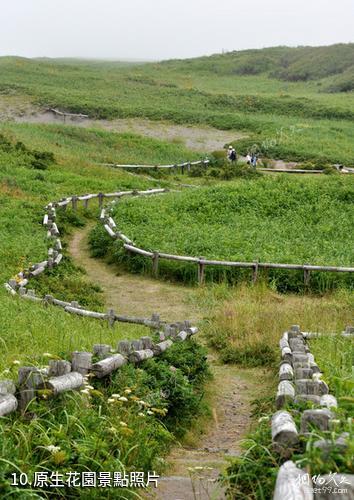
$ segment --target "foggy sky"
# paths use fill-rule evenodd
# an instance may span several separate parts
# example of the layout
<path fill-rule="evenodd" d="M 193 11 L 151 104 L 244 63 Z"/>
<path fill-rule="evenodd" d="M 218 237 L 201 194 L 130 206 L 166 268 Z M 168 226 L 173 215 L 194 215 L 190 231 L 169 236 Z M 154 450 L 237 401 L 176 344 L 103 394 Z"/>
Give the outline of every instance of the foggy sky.
<path fill-rule="evenodd" d="M 150 0 L 0 0 L 0 55 L 18 55 L 28 57 L 83 57 L 94 58 L 159 60 L 163 59 L 191 57 L 225 51 L 280 45 L 326 45 L 334 43 L 353 41 L 354 9 L 352 0 Z"/>

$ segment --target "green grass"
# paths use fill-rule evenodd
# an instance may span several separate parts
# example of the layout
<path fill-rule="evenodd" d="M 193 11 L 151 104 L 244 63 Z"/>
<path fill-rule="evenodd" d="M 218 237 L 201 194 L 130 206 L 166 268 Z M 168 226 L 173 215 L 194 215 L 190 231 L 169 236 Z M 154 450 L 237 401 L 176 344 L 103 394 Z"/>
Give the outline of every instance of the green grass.
<path fill-rule="evenodd" d="M 191 192 L 171 193 L 157 198 L 124 200 L 114 208 L 113 216 L 117 221 L 119 229 L 142 248 L 168 253 L 213 259 L 251 262 L 256 261 L 300 264 L 307 263 L 318 265 L 352 266 L 353 260 L 351 229 L 353 225 L 354 179 L 337 176 L 324 176 L 320 178 L 282 177 L 264 177 L 251 180 L 240 180 L 204 188 Z M 151 264 L 146 259 L 136 256 L 128 258 L 120 240 L 113 241 L 103 235 L 105 230 L 100 225 L 91 236 L 92 251 L 102 254 L 109 251 L 115 261 L 125 262 L 131 270 L 149 270 Z M 303 287 L 302 272 L 271 270 L 263 274 L 281 290 L 297 290 Z M 196 281 L 196 265 L 160 260 L 161 273 L 191 282 Z M 341 276 L 327 273 L 313 273 L 311 284 L 314 290 L 320 291 L 342 283 L 352 287 L 353 281 L 351 274 Z M 209 280 L 218 281 L 228 276 L 235 280 L 250 277 L 250 271 L 206 267 L 206 275 Z"/>
<path fill-rule="evenodd" d="M 208 345 L 217 350 L 222 361 L 226 363 L 234 363 L 244 366 L 261 366 L 276 367 L 279 354 L 278 342 L 282 332 L 287 330 L 291 324 L 300 324 L 302 331 L 316 331 L 324 333 L 338 332 L 343 330 L 346 324 L 351 324 L 354 301 L 352 292 L 343 290 L 321 296 L 294 294 L 281 294 L 260 283 L 255 286 L 244 283 L 234 288 L 229 288 L 224 284 L 206 288 L 201 291 L 201 299 L 212 312 L 205 325 L 204 332 Z M 310 346 L 320 367 L 325 371 L 327 377 L 331 375 L 338 377 L 342 376 L 349 377 L 351 373 L 351 358 L 353 354 L 350 341 L 338 343 L 338 347 L 334 352 L 335 342 L 334 339 L 330 356 L 326 345 L 330 340 L 326 338 L 314 341 Z"/>
<path fill-rule="evenodd" d="M 86 113 L 95 118 L 139 117 L 185 124 L 199 124 L 248 133 L 248 143 L 238 143 L 238 151 L 256 142 L 267 156 L 303 161 L 354 163 L 352 142 L 354 103 L 353 93 L 323 93 L 327 90 L 341 90 L 351 84 L 351 46 L 317 50 L 281 48 L 191 60 L 142 65 L 54 60 L 0 59 L 0 101 L 11 114 L 27 113 L 30 103 Z M 95 389 L 86 394 L 68 394 L 58 399 L 34 403 L 31 410 L 38 416 L 30 422 L 15 415 L 0 419 L 0 493 L 3 498 L 54 498 L 54 490 L 37 492 L 9 487 L 10 473 L 15 471 L 66 470 L 163 470 L 163 458 L 176 436 L 182 437 L 196 415 L 205 411 L 201 389 L 208 377 L 204 350 L 193 343 L 177 345 L 159 360 L 152 360 L 137 369 L 128 365 L 110 379 L 94 383 Z M 214 257 L 307 259 L 345 265 L 352 259 L 353 187 L 351 177 L 244 180 L 149 200 L 124 201 L 118 211 L 118 224 L 129 236 L 160 250 L 188 252 Z M 0 283 L 46 256 L 48 244 L 41 224 L 44 204 L 66 195 L 170 185 L 167 177 L 154 181 L 97 165 L 102 162 L 141 163 L 173 163 L 201 157 L 178 144 L 76 127 L 15 124 L 1 122 L 0 131 L 7 141 L 0 141 L 0 239 Z M 298 289 L 303 276 L 285 274 L 268 276 L 273 290 L 262 286 L 232 289 L 224 285 L 202 288 L 200 298 L 209 320 L 205 323 L 208 343 L 220 352 L 223 360 L 249 366 L 269 365 L 274 358 L 281 329 L 300 321 L 308 330 L 339 331 L 352 316 L 351 292 L 343 291 L 323 297 L 280 295 L 275 289 Z M 52 356 L 68 357 L 73 349 L 91 350 L 93 343 L 108 343 L 114 346 L 122 338 L 139 338 L 146 330 L 132 325 L 121 327 L 69 315 L 59 308 L 45 307 L 14 298 L 0 288 L 0 377 L 16 378 L 18 364 L 46 365 Z M 54 292 L 64 299 L 78 298 L 83 305 L 104 311 L 101 290 L 83 279 L 83 273 L 66 258 L 62 266 L 32 283 L 38 293 Z M 266 422 L 253 440 L 261 446 L 244 461 L 241 475 L 242 493 L 252 492 L 250 479 L 269 497 L 279 460 L 268 452 L 269 428 Z M 349 343 L 327 346 L 330 361 L 325 375 L 340 398 L 348 398 Z M 59 215 L 59 225 L 65 246 L 73 229 L 98 215 L 95 204 L 86 213 Z M 195 268 L 161 265 L 161 272 L 195 280 Z M 312 279 L 316 290 L 324 290 L 334 283 L 315 274 Z M 319 363 L 325 367 L 326 360 L 318 342 L 312 344 Z M 113 392 L 127 394 L 127 402 L 108 402 Z M 131 269 L 142 270 L 147 262 L 132 258 Z M 289 81 L 295 73 L 303 76 L 300 82 Z M 85 498 L 85 492 L 73 491 L 71 496 Z M 211 278 L 218 280 L 224 277 L 212 270 Z M 99 497 L 102 492 L 91 490 L 92 498 Z M 112 492 L 112 498 L 120 497 L 120 492 Z M 136 403 L 135 397 L 151 406 Z M 61 448 L 50 452 L 49 445 Z M 333 69 L 332 57 L 339 61 Z M 323 466 L 317 462 L 314 472 Z M 214 181 L 198 179 L 198 183 Z"/>
<path fill-rule="evenodd" d="M 4 95 L 25 96 L 34 103 L 85 113 L 97 118 L 132 117 L 141 117 L 159 121 L 164 120 L 182 124 L 209 125 L 219 129 L 240 130 L 248 132 L 256 143 L 277 139 L 282 128 L 284 132 L 280 146 L 268 148 L 263 154 L 289 160 L 300 160 L 321 159 L 324 163 L 339 162 L 354 165 L 352 142 L 352 122 L 354 114 L 354 101 L 352 93 L 333 93 L 324 95 L 321 91 L 329 87 L 335 90 L 337 78 L 351 81 L 353 45 L 342 45 L 325 48 L 304 48 L 296 49 L 278 48 L 261 51 L 247 51 L 185 61 L 169 61 L 161 63 L 130 65 L 110 63 L 39 60 L 29 60 L 21 58 L 0 58 L 0 90 Z M 306 76 L 297 82 L 284 80 L 284 71 L 288 72 L 290 80 L 293 74 Z M 245 71 L 246 66 L 257 69 L 256 73 Z M 302 132 L 294 135 L 291 131 L 294 127 Z M 269 67 L 259 62 L 271 60 Z"/>
<path fill-rule="evenodd" d="M 293 314 L 297 317 L 302 329 L 306 330 L 309 325 L 322 325 L 312 330 L 327 333 L 337 332 L 337 335 L 330 335 L 310 341 L 310 348 L 320 368 L 324 373 L 323 378 L 329 385 L 330 393 L 338 397 L 338 409 L 334 411 L 334 421 L 329 431 L 320 431 L 314 427 L 308 437 L 300 436 L 300 443 L 292 451 L 291 459 L 301 468 L 307 471 L 311 477 L 318 474 L 339 473 L 354 474 L 353 461 L 354 434 L 352 423 L 353 407 L 354 409 L 352 366 L 354 351 L 353 340 L 339 336 L 343 326 L 338 319 L 344 318 L 343 309 L 340 316 L 333 315 L 333 311 L 338 311 L 337 307 L 342 308 L 345 301 L 344 295 L 339 295 L 336 299 L 330 298 L 307 304 L 309 308 L 300 307 L 299 298 L 294 298 L 279 308 L 275 314 L 282 321 Z M 275 452 L 272 446 L 270 419 L 275 410 L 274 398 L 265 397 L 254 402 L 254 414 L 259 419 L 243 444 L 243 453 L 230 464 L 224 476 L 225 483 L 231 496 L 242 499 L 264 499 L 272 497 L 279 467 L 288 459 Z M 239 298 L 236 297 L 225 306 L 224 311 L 234 307 L 235 321 L 236 327 L 234 332 L 235 354 L 239 353 L 247 342 L 256 345 L 253 334 L 255 330 L 258 342 L 257 329 L 252 331 L 252 335 L 245 333 L 242 337 L 239 324 L 245 313 Z M 264 344 L 272 345 L 274 341 L 268 333 L 271 328 L 270 321 L 261 309 L 266 305 L 270 310 L 269 298 L 263 293 L 260 304 L 248 306 L 253 311 L 248 317 L 262 322 L 262 327 L 268 334 L 263 340 Z M 313 446 L 314 442 L 320 439 L 335 440 L 344 432 L 348 433 L 347 438 L 348 447 L 345 451 L 334 448 L 324 456 L 319 449 Z M 302 411 L 311 407 L 311 403 L 299 405 L 292 404 L 286 409 L 291 413 L 298 428 Z M 215 342 L 223 333 L 223 326 L 230 324 L 230 315 L 224 315 L 224 319 L 220 314 Z M 352 307 L 347 301 L 347 318 L 351 317 Z M 298 308 L 297 312 L 293 311 L 294 306 Z M 236 323 L 236 313 L 239 319 Z"/>
<path fill-rule="evenodd" d="M 126 134 L 121 135 L 100 131 L 76 129 L 68 127 L 3 124 L 0 128 L 0 133 L 4 134 L 11 143 L 0 146 L 0 238 L 3 243 L 0 248 L 0 282 L 3 283 L 23 269 L 36 262 L 42 261 L 46 257 L 48 245 L 45 231 L 42 225 L 43 208 L 47 203 L 72 194 L 94 193 L 136 188 L 141 189 L 158 185 L 164 185 L 164 181 L 155 182 L 96 165 L 91 162 L 121 159 L 125 161 L 176 162 L 194 155 L 182 146 Z M 1 300 L 0 315 L 2 319 L 0 369 L 6 369 L 15 359 L 25 363 L 34 363 L 43 352 L 68 352 L 77 348 L 89 348 L 96 342 L 116 343 L 120 337 L 142 335 L 142 329 L 124 326 L 111 331 L 107 325 L 70 316 L 62 310 L 51 307 L 47 309 L 40 306 L 10 298 L 1 286 L 0 292 Z M 41 294 L 55 292 L 63 299 L 74 299 L 76 295 L 83 304 L 102 309 L 102 299 L 99 292 L 84 281 L 81 273 L 66 259 L 61 267 L 33 282 L 33 287 Z M 74 226 L 85 222 L 85 217 L 91 219 L 97 217 L 98 207 L 95 203 L 88 213 L 75 218 L 59 215 L 58 223 L 65 243 Z M 44 171 L 33 167 L 33 150 L 54 152 L 55 160 Z M 24 143 L 26 150 L 15 146 L 18 141 Z"/>
<path fill-rule="evenodd" d="M 191 341 L 173 347 L 169 352 L 137 369 L 130 365 L 103 381 L 91 381 L 93 388 L 86 393 L 72 393 L 50 400 L 32 402 L 26 417 L 21 417 L 18 413 L 0 418 L 0 498 L 69 498 L 67 490 L 50 488 L 23 488 L 10 485 L 12 472 L 25 472 L 32 482 L 34 472 L 102 471 L 121 472 L 157 470 L 160 474 L 165 465 L 164 457 L 174 440 L 185 434 L 196 415 L 208 412 L 202 397 L 202 386 L 209 377 L 204 348 Z M 45 258 L 49 244 L 42 223 L 44 207 L 47 203 L 72 194 L 94 193 L 128 189 L 142 189 L 167 183 L 148 180 L 97 165 L 99 161 L 116 161 L 120 158 L 127 162 L 174 163 L 194 156 L 182 146 L 139 137 L 131 134 L 117 134 L 93 130 L 81 130 L 68 127 L 1 124 L 0 131 L 0 237 L 3 243 L 0 250 L 0 283 L 5 282 L 21 270 Z M 138 338 L 149 333 L 144 327 L 116 323 L 112 329 L 107 322 L 70 315 L 60 308 L 40 305 L 10 295 L 1 286 L 0 293 L 0 378 L 17 379 L 18 366 L 47 366 L 50 359 L 69 359 L 73 350 L 91 350 L 94 343 L 108 343 L 115 349 L 119 340 Z M 84 271 L 76 267 L 67 256 L 66 246 L 74 229 L 97 217 L 99 210 L 96 202 L 86 211 L 82 210 L 76 215 L 69 210 L 64 214 L 58 209 L 58 224 L 64 247 L 64 260 L 60 266 L 31 281 L 31 287 L 40 295 L 50 293 L 63 300 L 77 300 L 83 305 L 96 310 L 105 310 L 102 295 L 98 287 L 84 279 Z M 71 488 L 70 498 L 87 498 L 85 490 Z M 122 490 L 112 488 L 109 498 L 122 498 Z M 101 489 L 92 489 L 90 498 L 101 498 Z M 110 398 L 113 393 L 120 393 L 127 401 Z M 133 498 L 136 492 L 124 490 L 125 498 Z"/>
<path fill-rule="evenodd" d="M 202 386 L 210 377 L 203 348 L 192 341 L 175 345 L 157 360 L 149 360 L 140 369 L 128 364 L 106 380 L 90 381 L 96 388 L 88 387 L 85 393 L 68 393 L 54 399 L 32 402 L 28 410 L 36 413 L 36 418 L 28 420 L 12 415 L 0 419 L 0 492 L 2 498 L 87 498 L 86 490 L 76 487 L 70 489 L 47 487 L 43 488 L 11 486 L 12 473 L 27 473 L 28 480 L 33 482 L 34 472 L 57 472 L 65 479 L 68 472 L 81 473 L 82 471 L 127 473 L 134 471 L 156 471 L 159 475 L 165 468 L 164 456 L 175 439 L 184 435 L 195 416 L 207 411 L 201 395 Z M 109 498 L 136 498 L 136 489 L 110 487 Z M 102 498 L 104 489 L 90 487 L 90 498 Z"/>

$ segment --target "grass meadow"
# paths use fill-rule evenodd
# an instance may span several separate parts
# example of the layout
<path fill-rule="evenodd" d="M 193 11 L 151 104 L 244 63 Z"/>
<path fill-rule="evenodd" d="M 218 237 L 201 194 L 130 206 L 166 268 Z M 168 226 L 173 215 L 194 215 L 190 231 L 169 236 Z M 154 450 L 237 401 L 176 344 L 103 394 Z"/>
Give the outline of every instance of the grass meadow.
<path fill-rule="evenodd" d="M 43 208 L 48 202 L 68 195 L 156 187 L 172 187 L 186 179 L 174 174 L 154 179 L 104 167 L 99 163 L 174 163 L 197 159 L 208 151 L 191 152 L 180 141 L 168 142 L 138 136 L 62 125 L 17 124 L 11 118 L 52 107 L 100 118 L 132 117 L 183 124 L 208 125 L 217 129 L 244 132 L 248 137 L 234 144 L 240 153 L 256 142 L 265 156 L 324 165 L 339 162 L 354 166 L 353 133 L 354 99 L 351 90 L 352 47 L 348 45 L 322 50 L 274 48 L 262 53 L 248 51 L 186 61 L 171 61 L 144 65 L 65 60 L 29 60 L 22 58 L 0 58 L 0 102 L 5 105 L 8 121 L 0 123 L 0 284 L 47 255 L 48 244 L 42 224 Z M 44 391 L 29 407 L 30 420 L 17 414 L 0 418 L 0 498 L 68 498 L 66 490 L 47 488 L 11 486 L 11 473 L 22 472 L 32 479 L 35 471 L 118 471 L 122 473 L 135 470 L 164 472 L 166 454 L 174 441 L 182 439 L 199 415 L 210 415 L 203 398 L 203 387 L 210 379 L 205 347 L 193 341 L 176 345 L 157 360 L 152 359 L 137 369 L 127 365 L 108 380 L 87 382 L 84 392 L 66 394 L 52 401 Z M 259 176 L 222 182 L 210 177 L 187 179 L 204 187 L 147 200 L 121 201 L 116 212 L 118 227 L 144 247 L 216 258 L 254 259 L 341 265 L 353 265 L 353 179 L 348 176 L 277 178 Z M 291 324 L 300 324 L 303 329 L 339 333 L 353 318 L 352 280 L 311 276 L 312 290 L 303 293 L 301 275 L 287 273 L 261 276 L 256 286 L 249 285 L 249 272 L 229 277 L 210 268 L 207 285 L 195 291 L 195 305 L 202 317 L 203 341 L 226 362 L 276 371 L 279 336 Z M 0 377 L 16 379 L 18 365 L 47 365 L 49 360 L 68 356 L 72 350 L 91 349 L 93 343 L 115 344 L 122 338 L 136 338 L 146 332 L 139 327 L 116 325 L 113 329 L 103 322 L 71 316 L 60 309 L 40 306 L 8 295 L 4 288 L 0 288 Z M 280 460 L 270 450 L 269 419 L 274 394 L 265 394 L 265 398 L 256 402 L 254 416 L 263 418 L 246 446 L 247 454 L 230 464 L 228 483 L 235 498 L 270 498 Z M 57 215 L 65 256 L 63 264 L 30 284 L 41 295 L 49 292 L 104 312 L 103 294 L 67 256 L 67 244 L 74 230 L 98 217 L 95 203 L 89 209 Z M 351 431 L 348 418 L 352 402 L 352 343 L 339 337 L 311 341 L 311 346 L 328 382 L 340 401 L 340 431 Z M 111 245 L 97 228 L 92 237 L 95 254 L 121 262 L 135 272 L 150 271 L 150 263 L 135 258 L 127 263 L 118 244 Z M 161 275 L 191 283 L 195 278 L 195 268 L 161 264 Z M 326 467 L 311 450 L 298 457 L 306 467 L 312 460 L 318 473 Z M 330 467 L 351 472 L 347 454 L 330 458 Z M 88 498 L 83 490 L 72 489 L 70 498 Z M 122 498 L 121 491 L 111 488 L 109 498 Z M 90 498 L 102 498 L 100 489 L 90 490 Z M 126 498 L 137 498 L 134 492 L 126 490 Z"/>
<path fill-rule="evenodd" d="M 158 121 L 165 120 L 180 124 L 209 125 L 218 129 L 231 130 L 240 131 L 247 132 L 251 144 L 257 144 L 263 155 L 291 161 L 319 161 L 323 163 L 343 163 L 354 166 L 352 143 L 352 122 L 354 115 L 354 100 L 351 92 L 325 92 L 326 88 L 333 83 L 333 79 L 347 74 L 345 65 L 333 71 L 331 56 L 309 63 L 309 54 L 299 53 L 307 77 L 295 82 L 291 75 L 284 78 L 281 61 L 294 56 L 290 54 L 264 54 L 264 58 L 272 61 L 269 67 L 260 66 L 259 54 L 231 54 L 209 58 L 138 65 L 123 65 L 116 63 L 78 61 L 76 65 L 71 61 L 28 60 L 23 58 L 0 58 L 0 91 L 5 96 L 21 97 L 43 108 L 56 107 L 78 113 L 85 113 L 94 118 L 114 118 L 139 117 Z M 338 47 L 335 56 L 348 62 L 347 48 Z M 325 74 L 314 70 L 323 67 L 327 68 Z"/>
<path fill-rule="evenodd" d="M 154 251 L 212 259 L 251 262 L 257 261 L 282 263 L 345 266 L 350 267 L 353 260 L 353 241 L 351 229 L 354 225 L 354 178 L 338 176 L 304 177 L 271 177 L 265 176 L 252 179 L 240 179 L 203 188 L 193 192 L 185 191 L 151 199 L 126 199 L 114 207 L 113 216 L 122 232 L 130 237 L 138 247 Z M 151 263 L 145 258 L 138 256 L 128 256 L 120 240 L 112 240 L 104 235 L 104 229 L 98 225 L 91 237 L 91 244 L 94 252 L 101 255 L 108 252 L 113 260 L 125 264 L 133 271 L 150 271 Z M 301 272 L 281 270 L 268 270 L 263 272 L 263 276 L 281 291 L 303 289 L 303 276 Z M 160 260 L 160 274 L 192 283 L 196 281 L 196 266 L 192 264 Z M 314 272 L 311 281 L 312 289 L 320 292 L 342 284 L 352 288 L 353 276 Z M 206 270 L 206 279 L 215 282 L 226 279 L 233 281 L 244 280 L 251 271 L 208 266 Z"/>

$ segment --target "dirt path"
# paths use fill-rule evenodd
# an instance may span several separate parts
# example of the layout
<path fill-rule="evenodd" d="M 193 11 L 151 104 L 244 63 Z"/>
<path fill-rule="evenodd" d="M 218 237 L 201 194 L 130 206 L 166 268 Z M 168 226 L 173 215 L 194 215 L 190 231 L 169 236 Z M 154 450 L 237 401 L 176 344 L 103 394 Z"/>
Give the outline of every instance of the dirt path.
<path fill-rule="evenodd" d="M 225 498 L 224 491 L 216 480 L 217 476 L 226 468 L 228 458 L 239 454 L 241 442 L 249 428 L 251 411 L 250 404 L 251 400 L 261 395 L 265 385 L 258 384 L 260 379 L 265 380 L 267 375 L 260 370 L 247 370 L 231 366 L 220 365 L 214 354 L 209 354 L 209 363 L 215 379 L 207 387 L 207 397 L 210 403 L 213 419 L 206 421 L 198 421 L 184 441 L 184 445 L 176 445 L 167 459 L 169 466 L 164 476 L 160 478 L 158 488 L 146 493 L 144 498 L 162 500 L 182 500 L 209 499 L 220 500 Z M 89 280 L 100 285 L 105 295 L 106 306 L 111 307 L 124 314 L 147 316 L 158 311 L 162 318 L 173 319 L 189 318 L 195 321 L 201 319 L 203 311 L 196 311 L 196 290 L 186 287 L 154 280 L 147 277 L 130 275 L 100 261 L 90 257 L 87 245 L 87 237 L 91 226 L 87 226 L 84 230 L 76 231 L 69 245 L 69 251 L 76 264 L 85 269 Z"/>
<path fill-rule="evenodd" d="M 195 438 L 191 446 L 185 445 L 176 446 L 168 458 L 169 468 L 165 476 L 160 479 L 157 490 L 147 497 L 159 500 L 202 500 L 206 499 L 219 500 L 226 498 L 223 487 L 217 480 L 219 474 L 225 471 L 231 457 L 239 456 L 241 449 L 241 442 L 250 427 L 251 400 L 261 395 L 261 389 L 258 382 L 262 375 L 261 370 L 246 370 L 231 366 L 220 365 L 211 359 L 210 364 L 214 379 L 209 388 L 211 395 L 210 400 L 213 418 L 208 424 L 205 434 Z M 193 429 L 193 433 L 197 433 L 197 429 Z"/>
<path fill-rule="evenodd" d="M 135 316 L 149 317 L 153 312 L 158 312 L 162 319 L 176 320 L 189 319 L 196 322 L 200 317 L 193 304 L 194 290 L 181 285 L 165 283 L 145 276 L 129 274 L 112 265 L 108 265 L 104 261 L 91 258 L 88 250 L 87 237 L 92 226 L 86 226 L 85 229 L 76 232 L 70 242 L 69 251 L 76 264 L 85 269 L 88 279 L 100 286 L 104 293 L 106 306 L 113 309 L 118 313 Z"/>

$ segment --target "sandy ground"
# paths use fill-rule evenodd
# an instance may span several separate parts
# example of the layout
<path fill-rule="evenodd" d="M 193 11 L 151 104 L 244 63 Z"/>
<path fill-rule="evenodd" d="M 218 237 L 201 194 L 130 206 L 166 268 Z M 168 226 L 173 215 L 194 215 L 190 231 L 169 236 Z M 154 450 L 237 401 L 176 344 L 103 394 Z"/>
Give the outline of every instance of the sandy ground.
<path fill-rule="evenodd" d="M 87 242 L 88 232 L 92 226 L 86 226 L 84 230 L 76 231 L 69 245 L 69 251 L 76 264 L 85 269 L 89 280 L 98 284 L 103 291 L 106 306 L 115 310 L 117 314 L 148 317 L 153 313 L 159 313 L 162 320 L 166 319 L 174 321 L 189 319 L 196 322 L 200 317 L 193 306 L 193 297 L 195 293 L 192 288 L 181 285 L 158 281 L 145 276 L 129 274 L 112 265 L 108 265 L 102 260 L 90 258 Z"/>
<path fill-rule="evenodd" d="M 192 430 L 184 445 L 176 445 L 167 459 L 169 466 L 165 475 L 158 480 L 158 489 L 152 489 L 144 494 L 144 498 L 163 500 L 225 499 L 224 491 L 216 479 L 228 464 L 228 459 L 240 453 L 240 444 L 250 426 L 251 400 L 260 396 L 265 387 L 258 383 L 260 379 L 265 380 L 266 374 L 259 369 L 247 370 L 219 364 L 216 356 L 210 352 L 208 359 L 214 378 L 209 384 L 207 390 L 213 417 L 211 421 L 196 422 L 196 428 Z M 206 311 L 196 311 L 196 289 L 156 280 L 142 276 L 136 276 L 120 271 L 113 266 L 109 266 L 101 260 L 90 258 L 86 239 L 91 226 L 87 226 L 84 230 L 76 231 L 69 245 L 69 251 L 76 264 L 86 269 L 87 279 L 100 285 L 103 290 L 107 307 L 111 307 L 124 314 L 148 316 L 153 312 L 159 312 L 162 318 L 174 319 L 189 318 L 198 322 Z M 200 426 L 205 427 L 201 433 Z"/>
<path fill-rule="evenodd" d="M 225 131 L 218 130 L 210 127 L 176 125 L 168 122 L 160 122 L 139 118 L 104 120 L 96 120 L 88 118 L 62 117 L 34 106 L 24 99 L 13 96 L 0 96 L 0 121 L 14 121 L 19 123 L 60 124 L 70 125 L 89 128 L 98 128 L 119 133 L 130 132 L 144 136 L 175 142 L 183 144 L 188 148 L 200 152 L 209 152 L 222 149 L 225 144 L 241 138 L 246 137 L 246 135 L 237 130 Z"/>

